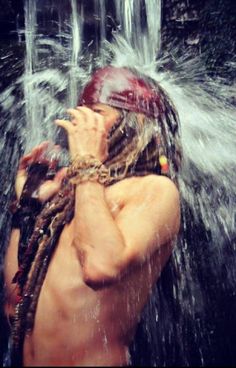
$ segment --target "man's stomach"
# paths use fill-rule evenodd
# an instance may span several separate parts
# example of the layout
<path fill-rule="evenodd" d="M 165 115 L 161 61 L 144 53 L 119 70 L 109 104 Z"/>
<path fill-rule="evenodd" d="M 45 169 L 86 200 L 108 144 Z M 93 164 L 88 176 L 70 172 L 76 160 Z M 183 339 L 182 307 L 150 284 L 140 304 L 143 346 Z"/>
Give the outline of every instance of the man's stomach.
<path fill-rule="evenodd" d="M 127 365 L 129 361 L 128 347 L 134 335 L 136 326 L 141 312 L 150 292 L 155 277 L 147 270 L 151 269 L 147 264 L 129 273 L 129 275 L 113 285 L 95 290 L 84 283 L 81 266 L 75 250 L 71 245 L 70 236 L 63 232 L 60 240 L 49 266 L 39 297 L 35 318 L 34 328 L 30 334 L 25 337 L 24 346 L 24 365 L 29 366 L 61 366 L 116 366 Z"/>
<path fill-rule="evenodd" d="M 123 283 L 100 289 L 94 290 L 85 284 L 82 278 L 79 262 L 74 257 L 68 262 L 69 257 L 68 253 L 63 269 L 57 259 L 52 260 L 45 280 L 43 284 L 39 298 L 32 332 L 25 336 L 24 347 L 24 366 L 120 366 L 129 364 L 128 347 L 131 338 L 136 312 L 130 298 L 130 294 Z"/>
<path fill-rule="evenodd" d="M 49 340 L 46 338 L 38 340 L 33 338 L 33 336 L 25 339 L 23 365 L 31 367 L 34 366 L 93 366 L 127 366 L 129 363 L 129 356 L 128 347 L 117 341 L 113 341 L 109 339 L 99 339 L 95 337 L 89 341 L 83 341 L 83 336 L 78 340 L 78 335 L 81 333 L 78 326 L 77 336 L 76 337 L 71 332 L 71 335 L 68 339 L 55 336 Z M 72 337 L 74 341 L 71 341 Z"/>
<path fill-rule="evenodd" d="M 56 297 L 51 295 L 50 291 L 45 288 L 41 293 L 36 314 L 34 327 L 31 333 L 25 336 L 24 347 L 24 366 L 120 366 L 128 364 L 128 342 L 127 337 L 130 333 L 125 316 L 116 309 L 115 301 L 109 300 L 109 306 L 105 300 L 107 298 L 97 292 L 95 297 L 81 288 L 81 294 L 82 300 L 66 293 L 60 297 Z"/>

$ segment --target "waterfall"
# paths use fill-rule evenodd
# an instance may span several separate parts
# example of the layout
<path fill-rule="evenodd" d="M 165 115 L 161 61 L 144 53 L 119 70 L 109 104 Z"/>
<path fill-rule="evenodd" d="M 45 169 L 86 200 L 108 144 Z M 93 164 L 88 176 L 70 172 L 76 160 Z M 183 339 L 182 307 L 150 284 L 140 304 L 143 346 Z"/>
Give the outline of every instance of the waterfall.
<path fill-rule="evenodd" d="M 95 5 L 95 10 L 98 15 L 99 22 L 99 26 L 98 30 L 99 32 L 100 44 L 103 45 L 103 44 L 106 39 L 106 5 L 105 0 L 100 0 L 98 1 L 96 0 L 94 1 Z M 104 54 L 99 52 L 99 56 L 101 61 L 101 64 L 104 65 L 105 63 Z"/>
<path fill-rule="evenodd" d="M 161 41 L 161 0 L 146 0 L 144 5 L 142 1 L 128 0 L 121 1 L 117 0 L 115 1 L 116 9 L 116 16 L 120 23 L 121 29 L 120 34 L 124 39 L 135 54 L 137 53 L 141 65 L 152 64 L 160 51 Z"/>
<path fill-rule="evenodd" d="M 31 131 L 33 136 L 33 140 L 35 140 L 38 130 L 37 127 L 38 126 L 37 101 L 35 94 L 35 85 L 33 81 L 33 75 L 35 71 L 35 65 L 37 65 L 37 50 L 35 47 L 35 43 L 37 27 L 36 10 L 36 2 L 28 0 L 25 3 L 25 41 L 26 46 L 25 69 L 24 85 L 25 105 L 26 119 L 27 125 L 26 129 Z"/>
<path fill-rule="evenodd" d="M 69 102 L 71 106 L 75 106 L 77 101 L 78 95 L 78 72 L 79 58 L 81 46 L 81 36 L 80 23 L 80 19 L 82 15 L 83 14 L 79 15 L 77 7 L 76 0 L 71 0 L 72 16 L 71 24 L 72 34 L 72 43 L 71 48 L 72 52 L 71 59 L 70 82 L 70 86 L 69 89 L 70 93 L 70 97 Z"/>
<path fill-rule="evenodd" d="M 114 0 L 115 15 L 119 23 L 117 27 L 118 31 L 114 31 L 114 42 L 110 43 L 107 40 L 107 3 L 103 0 L 94 0 L 94 8 L 96 23 L 99 19 L 99 27 L 95 27 L 97 34 L 93 36 L 95 59 L 90 54 L 86 54 L 87 50 L 85 27 L 84 1 L 71 0 L 69 7 L 67 2 L 63 2 L 57 7 L 56 2 L 47 0 L 43 3 L 36 1 L 25 1 L 25 43 L 26 47 L 25 66 L 25 72 L 23 77 L 25 104 L 25 119 L 26 125 L 23 135 L 26 140 L 25 147 L 26 152 L 43 140 L 53 140 L 56 134 L 53 121 L 58 115 L 65 114 L 62 101 L 68 106 L 75 106 L 80 88 L 88 76 L 92 66 L 100 66 L 106 64 L 108 60 L 107 51 L 113 49 L 111 53 L 115 53 L 118 45 L 118 56 L 112 60 L 117 65 L 127 63 L 129 57 L 129 62 L 138 67 L 154 70 L 156 63 L 156 56 L 160 52 L 161 38 L 161 0 L 140 1 L 126 0 L 122 2 Z M 50 10 L 50 6 L 56 14 L 54 23 L 43 19 L 41 14 Z"/>

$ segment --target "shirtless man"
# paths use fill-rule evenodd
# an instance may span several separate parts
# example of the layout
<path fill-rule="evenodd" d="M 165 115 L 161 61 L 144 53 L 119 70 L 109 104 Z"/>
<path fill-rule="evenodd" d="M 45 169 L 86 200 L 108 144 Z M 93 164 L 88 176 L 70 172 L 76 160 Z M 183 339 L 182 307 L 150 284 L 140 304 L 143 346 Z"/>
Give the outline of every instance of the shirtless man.
<path fill-rule="evenodd" d="M 130 174 L 106 186 L 98 176 L 85 178 L 80 165 L 79 169 L 72 172 L 73 183 L 75 190 L 74 214 L 72 220 L 64 226 L 52 257 L 40 292 L 32 331 L 26 331 L 24 339 L 22 365 L 27 366 L 122 366 L 130 363 L 129 346 L 132 340 L 142 311 L 153 287 L 171 254 L 180 223 L 180 209 L 178 189 L 172 180 L 167 177 L 150 172 L 145 175 Z M 78 163 L 79 158 L 90 157 L 89 166 L 96 173 L 95 160 L 107 164 L 109 156 L 109 133 L 122 118 L 120 96 L 128 96 L 131 91 L 143 99 L 144 92 L 151 92 L 151 85 L 142 84 L 136 75 L 125 69 L 105 68 L 105 76 L 99 71 L 85 89 L 80 106 L 68 110 L 71 120 L 57 120 L 56 124 L 65 129 L 68 139 L 70 156 Z M 18 229 L 13 229 L 5 260 L 6 306 L 6 315 L 14 314 L 14 307 L 17 303 L 17 290 L 12 280 L 18 268 L 17 254 L 20 234 Z M 27 175 L 27 166 L 31 163 L 37 161 L 45 148 L 43 144 L 22 159 L 16 182 L 16 193 L 19 200 Z M 41 202 L 46 203 L 60 188 L 63 178 L 69 173 L 65 167 L 52 180 L 48 180 L 40 186 L 38 196 Z M 140 108 L 140 103 L 127 97 L 124 107 L 136 115 L 139 126 L 145 125 L 145 107 Z M 112 95 L 114 101 L 102 99 L 102 90 L 96 98 L 92 86 L 97 90 L 98 78 L 101 89 L 108 82 L 110 90 L 106 98 Z M 130 91 L 122 85 L 117 93 L 120 75 L 130 83 Z M 116 96 L 112 82 L 115 74 L 116 80 Z M 130 77 L 130 72 L 136 84 L 135 89 Z M 129 161 L 129 153 L 125 159 Z"/>

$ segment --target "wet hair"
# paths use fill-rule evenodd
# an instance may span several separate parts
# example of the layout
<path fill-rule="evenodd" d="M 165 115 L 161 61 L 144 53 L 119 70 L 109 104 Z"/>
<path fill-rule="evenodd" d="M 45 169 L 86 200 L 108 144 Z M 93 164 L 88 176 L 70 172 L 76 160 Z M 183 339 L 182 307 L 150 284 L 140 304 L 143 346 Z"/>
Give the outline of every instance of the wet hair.
<path fill-rule="evenodd" d="M 110 134 L 109 141 L 109 156 L 105 163 L 110 169 L 111 174 L 115 181 L 123 179 L 132 176 L 143 176 L 148 174 L 167 175 L 178 185 L 178 172 L 180 168 L 181 158 L 180 138 L 178 130 L 177 115 L 174 110 L 169 111 L 169 116 L 165 115 L 165 119 L 159 120 L 122 109 L 122 118 L 120 123 L 114 127 Z M 168 163 L 168 171 L 163 173 L 160 161 L 160 156 L 166 156 Z M 168 124 L 169 120 L 176 119 L 176 126 L 173 132 L 171 132 Z"/>
<path fill-rule="evenodd" d="M 181 159 L 181 153 L 179 141 L 178 116 L 167 96 L 163 94 L 164 113 L 158 119 L 149 117 L 125 110 L 120 110 L 120 117 L 117 122 L 111 129 L 108 136 L 109 154 L 105 164 L 110 170 L 111 178 L 110 185 L 128 177 L 152 174 L 163 175 L 159 156 L 166 156 L 169 164 L 169 171 L 164 173 L 176 183 Z M 35 315 L 39 294 L 46 275 L 49 264 L 61 233 L 65 224 L 70 222 L 74 215 L 75 187 L 65 178 L 60 191 L 50 200 L 46 203 L 37 217 L 33 231 L 19 243 L 19 249 L 25 249 L 23 257 L 13 281 L 17 283 L 20 299 L 16 306 L 12 334 L 12 355 L 13 363 L 17 364 L 21 362 L 25 334 L 33 329 Z"/>

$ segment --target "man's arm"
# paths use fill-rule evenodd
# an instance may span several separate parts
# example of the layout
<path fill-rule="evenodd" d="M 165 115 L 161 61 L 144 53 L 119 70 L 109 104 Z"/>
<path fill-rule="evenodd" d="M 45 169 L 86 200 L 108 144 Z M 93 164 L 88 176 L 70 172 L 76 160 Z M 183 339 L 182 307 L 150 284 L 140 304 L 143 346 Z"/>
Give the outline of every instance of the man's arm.
<path fill-rule="evenodd" d="M 143 185 L 140 189 L 140 193 L 134 196 L 129 194 L 124 207 L 114 221 L 108 206 L 105 195 L 105 188 L 99 183 L 89 182 L 79 183 L 76 188 L 75 219 L 73 244 L 76 248 L 84 275 L 84 281 L 92 287 L 102 287 L 118 280 L 134 266 L 143 262 L 162 246 L 172 239 L 178 231 L 179 225 L 179 198 L 177 189 L 173 183 L 167 178 L 151 175 L 144 178 L 139 178 L 139 184 L 142 180 Z M 67 130 L 70 153 L 72 158 L 91 155 L 102 162 L 106 160 L 108 153 L 107 137 L 109 125 L 104 117 L 85 106 L 80 106 L 75 109 L 69 109 L 68 112 L 71 116 L 71 121 L 65 120 L 55 120 L 56 124 Z"/>
<path fill-rule="evenodd" d="M 49 141 L 45 141 L 33 148 L 31 152 L 23 156 L 20 160 L 15 182 L 15 191 L 18 202 L 19 201 L 25 184 L 26 182 L 30 165 L 38 163 L 38 164 L 43 163 L 47 165 L 50 170 L 53 165 L 57 163 L 57 159 L 53 158 L 53 154 L 58 153 L 60 149 L 60 145 L 54 145 Z M 55 194 L 59 191 L 62 181 L 66 174 L 66 168 L 62 168 L 56 173 L 53 179 L 46 180 L 39 186 L 37 196 L 39 201 L 43 203 L 49 199 Z M 50 145 L 50 147 L 52 158 L 47 157 L 45 153 Z"/>
<path fill-rule="evenodd" d="M 6 254 L 4 262 L 4 274 L 5 280 L 6 298 L 15 297 L 16 291 L 16 285 L 12 284 L 12 280 L 17 271 L 19 266 L 17 257 L 18 251 L 18 246 L 20 239 L 20 219 L 16 219 L 11 232 Z M 28 177 L 27 171 L 29 166 L 34 163 L 38 163 L 42 161 L 42 158 L 46 149 L 47 149 L 49 142 L 42 142 L 41 144 L 34 148 L 31 152 L 24 156 L 20 160 L 19 165 L 16 176 L 15 185 L 15 191 L 16 197 L 18 202 L 20 202 L 21 197 L 24 186 Z M 61 184 L 63 179 L 66 174 L 66 167 L 58 171 L 53 179 L 47 180 L 42 183 L 38 188 L 38 195 L 37 199 L 42 203 L 46 201 L 59 191 Z M 55 146 L 55 149 L 59 150 L 59 146 Z M 32 220 L 35 220 L 33 215 L 32 211 Z M 50 161 L 48 161 L 48 166 L 50 166 Z M 46 162 L 45 158 L 43 162 Z"/>
<path fill-rule="evenodd" d="M 5 307 L 4 305 L 6 315 L 8 316 L 12 311 L 12 305 L 15 305 L 16 301 L 17 292 L 17 288 L 15 284 L 12 284 L 12 280 L 18 268 L 17 252 L 20 235 L 20 233 L 19 229 L 13 229 L 10 236 L 9 242 L 4 261 L 4 297 Z"/>
<path fill-rule="evenodd" d="M 83 270 L 85 282 L 92 287 L 102 287 L 117 281 L 132 268 L 145 261 L 169 242 L 178 233 L 180 217 L 179 204 L 179 196 L 178 191 L 174 184 L 168 178 L 151 175 L 144 178 L 139 178 L 142 182 L 140 189 L 140 196 L 131 196 L 115 220 L 113 218 L 106 201 L 104 188 L 101 184 L 88 182 L 78 185 L 76 191 L 75 224 L 73 245 L 76 247 Z"/>

